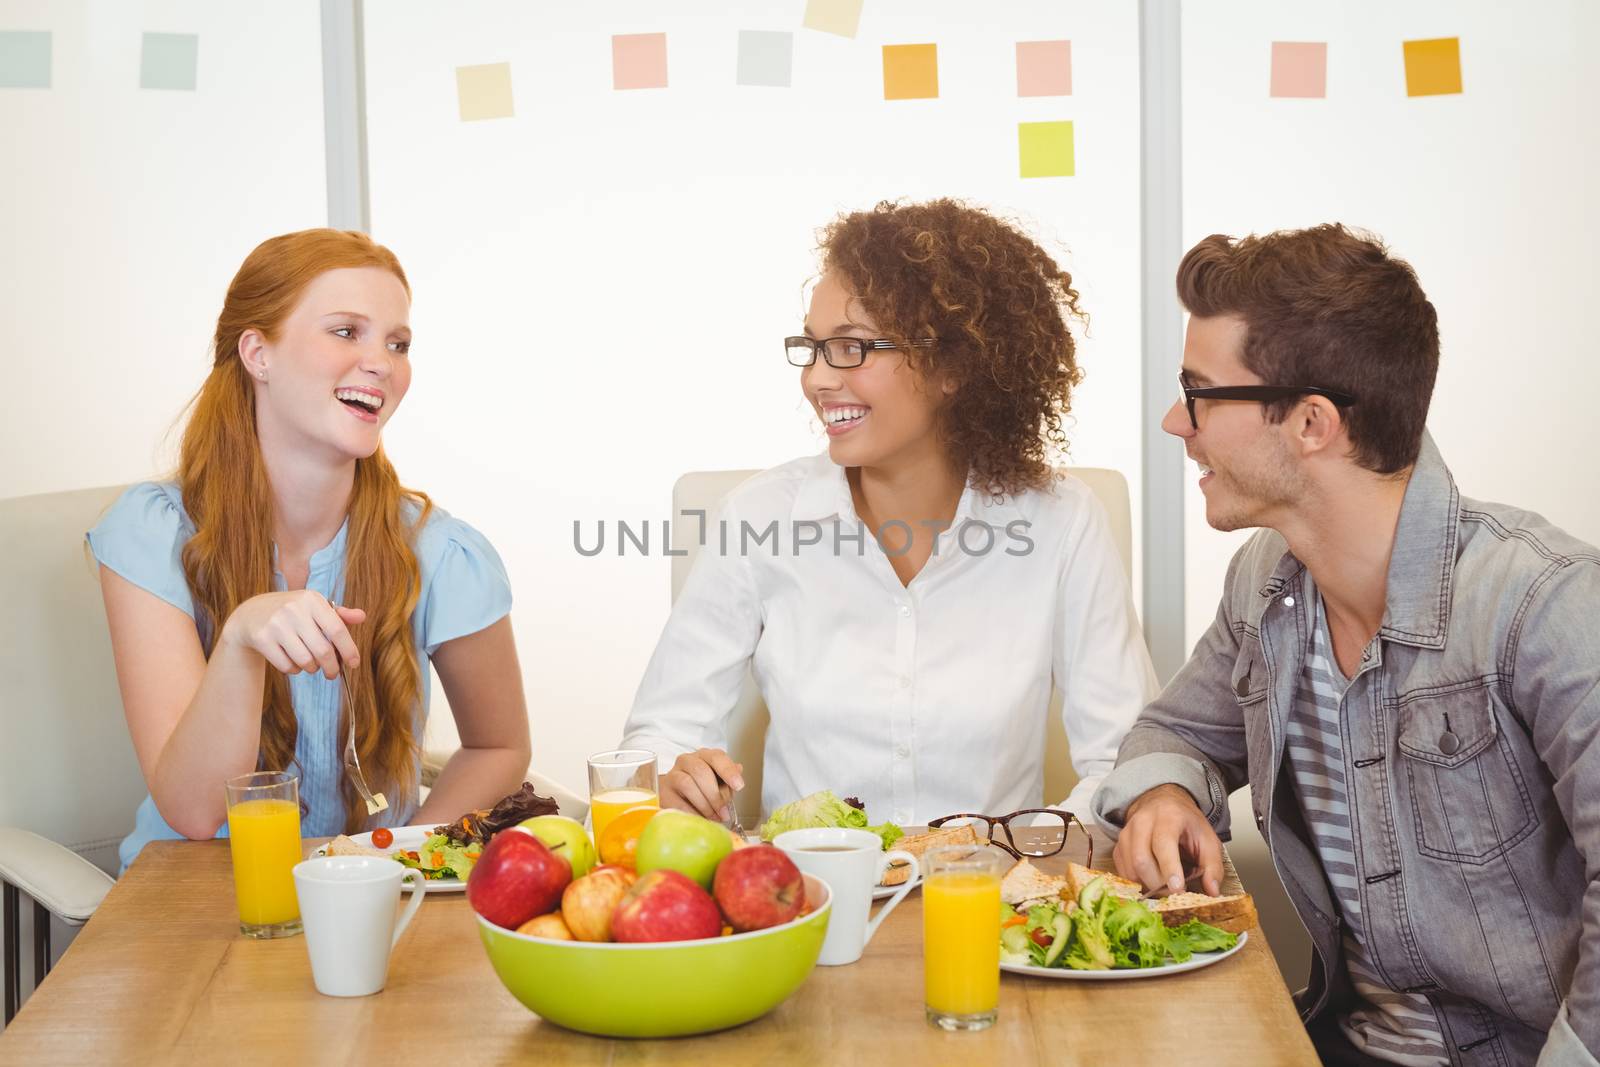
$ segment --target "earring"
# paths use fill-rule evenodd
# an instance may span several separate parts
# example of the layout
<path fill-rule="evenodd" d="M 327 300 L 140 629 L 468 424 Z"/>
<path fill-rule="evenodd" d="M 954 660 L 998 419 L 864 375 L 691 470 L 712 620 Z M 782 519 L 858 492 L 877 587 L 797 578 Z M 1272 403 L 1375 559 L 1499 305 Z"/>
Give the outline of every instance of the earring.
<path fill-rule="evenodd" d="M 257 373 L 258 378 L 265 380 L 265 370 L 258 370 Z"/>

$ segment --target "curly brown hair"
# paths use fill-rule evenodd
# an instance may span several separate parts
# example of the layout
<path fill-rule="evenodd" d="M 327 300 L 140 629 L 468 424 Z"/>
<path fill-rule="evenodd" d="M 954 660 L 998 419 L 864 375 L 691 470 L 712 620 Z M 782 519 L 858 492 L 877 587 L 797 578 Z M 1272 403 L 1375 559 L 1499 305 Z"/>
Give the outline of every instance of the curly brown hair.
<path fill-rule="evenodd" d="M 938 432 L 953 461 L 970 469 L 972 486 L 999 498 L 1052 481 L 1051 448 L 1066 449 L 1063 419 L 1070 412 L 1072 388 L 1082 379 L 1066 314 L 1085 322 L 1070 275 L 1016 226 L 959 200 L 940 199 L 922 203 L 880 202 L 874 209 L 841 215 L 819 233 L 823 271 L 836 271 L 889 339 L 896 340 L 910 365 L 925 378 L 940 377 L 958 386 L 942 412 Z M 911 347 L 912 339 L 937 337 L 937 346 Z"/>

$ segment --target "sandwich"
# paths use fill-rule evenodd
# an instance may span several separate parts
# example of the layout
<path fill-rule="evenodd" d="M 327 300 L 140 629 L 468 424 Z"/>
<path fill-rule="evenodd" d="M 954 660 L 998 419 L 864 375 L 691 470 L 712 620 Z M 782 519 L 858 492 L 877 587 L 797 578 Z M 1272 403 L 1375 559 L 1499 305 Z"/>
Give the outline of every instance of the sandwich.
<path fill-rule="evenodd" d="M 1236 934 L 1259 924 L 1252 897 L 1247 893 L 1228 894 L 1217 896 L 1188 892 L 1181 892 L 1165 896 L 1146 899 L 1145 903 L 1160 916 L 1166 926 L 1180 926 L 1194 919 Z M 1093 870 L 1076 863 L 1069 863 L 1065 888 L 1061 895 L 1067 899 L 1075 899 L 1084 886 L 1097 877 L 1106 879 L 1108 893 L 1128 899 L 1141 899 L 1145 894 L 1140 883 L 1125 879 L 1107 871 Z"/>
<path fill-rule="evenodd" d="M 971 825 L 964 825 L 959 827 L 935 829 L 921 834 L 907 835 L 895 842 L 894 849 L 909 852 L 920 860 L 930 848 L 948 845 L 968 845 L 976 847 L 987 842 L 980 839 Z M 880 883 L 885 886 L 897 886 L 909 880 L 911 867 L 901 861 L 889 865 Z"/>

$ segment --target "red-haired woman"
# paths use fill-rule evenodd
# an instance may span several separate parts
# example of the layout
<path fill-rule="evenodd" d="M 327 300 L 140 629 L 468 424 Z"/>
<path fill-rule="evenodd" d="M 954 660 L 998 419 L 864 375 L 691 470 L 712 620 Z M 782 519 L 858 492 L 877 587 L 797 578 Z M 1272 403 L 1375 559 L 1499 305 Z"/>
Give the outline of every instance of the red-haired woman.
<path fill-rule="evenodd" d="M 743 776 L 726 752 L 726 722 L 751 669 L 770 711 L 763 767 L 764 811 L 823 788 L 862 797 L 872 820 L 912 824 L 963 811 L 998 815 L 1039 805 L 1043 791 L 1045 719 L 1053 688 L 1062 690 L 1064 723 L 1079 781 L 1068 798 L 1048 797 L 1087 818 L 1090 797 L 1156 683 L 1104 510 L 1081 480 L 1058 476 L 1051 463 L 1079 374 L 1067 318 L 1079 312 L 1072 279 L 1025 233 L 981 210 L 949 199 L 917 204 L 887 204 L 839 217 L 822 235 L 822 267 L 802 333 L 784 340 L 805 399 L 827 430 L 827 451 L 765 471 L 730 493 L 677 602 L 643 680 L 626 727 L 626 745 L 655 750 L 670 767 L 661 777 L 661 803 L 720 818 Z"/>
<path fill-rule="evenodd" d="M 527 716 L 509 615 L 510 585 L 495 550 L 478 532 L 401 485 L 381 446 L 381 434 L 410 385 L 409 284 L 393 253 L 359 233 L 317 228 L 272 238 L 250 253 L 230 285 L 215 331 L 213 364 L 185 429 L 176 479 L 132 486 L 88 535 L 100 572 L 120 687 L 132 741 L 150 791 L 120 852 L 125 867 L 150 839 L 215 837 L 226 822 L 223 780 L 261 768 L 299 773 L 305 836 L 322 836 L 385 825 L 448 822 L 515 789 L 530 763 Z M 430 661 L 441 677 L 463 741 L 419 811 L 420 745 L 428 704 Z M 351 683 L 357 751 L 368 785 L 390 799 L 390 809 L 372 818 L 343 771 L 342 666 Z"/>

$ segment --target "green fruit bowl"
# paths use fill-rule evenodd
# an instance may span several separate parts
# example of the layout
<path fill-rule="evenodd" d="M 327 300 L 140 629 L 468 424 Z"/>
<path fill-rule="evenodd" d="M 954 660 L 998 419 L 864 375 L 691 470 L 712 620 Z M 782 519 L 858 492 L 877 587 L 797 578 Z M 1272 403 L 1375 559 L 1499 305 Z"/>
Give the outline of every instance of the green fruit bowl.
<path fill-rule="evenodd" d="M 595 943 L 547 939 L 514 933 L 477 917 L 480 935 L 495 973 L 515 998 L 545 1020 L 573 1030 L 604 1036 L 638 1038 L 677 1036 L 726 1029 L 760 1017 L 789 997 L 811 973 L 820 952 L 831 912 L 831 893 L 825 882 L 806 875 L 807 900 L 821 900 L 815 910 L 788 923 L 758 931 L 702 940 L 649 943 Z"/>

